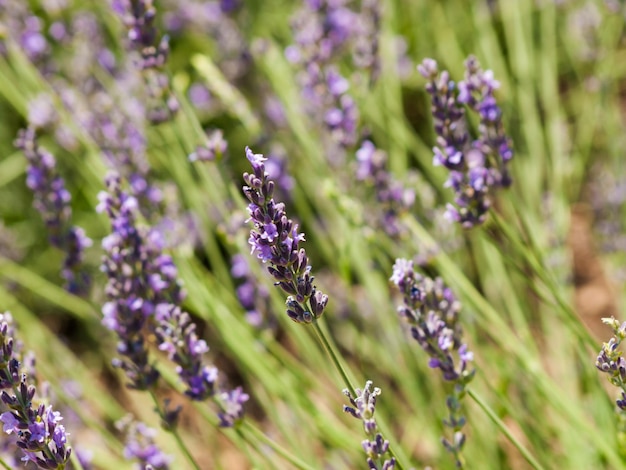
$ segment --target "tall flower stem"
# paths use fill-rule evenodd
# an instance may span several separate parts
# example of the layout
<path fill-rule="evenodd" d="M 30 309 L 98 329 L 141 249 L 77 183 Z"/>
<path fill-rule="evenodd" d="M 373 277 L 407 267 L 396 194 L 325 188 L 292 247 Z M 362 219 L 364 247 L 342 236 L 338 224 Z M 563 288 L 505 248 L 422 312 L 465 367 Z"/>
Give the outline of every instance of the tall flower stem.
<path fill-rule="evenodd" d="M 536 470 L 543 470 L 544 468 L 535 458 L 529 450 L 525 448 L 523 444 L 516 438 L 502 420 L 497 415 L 473 389 L 469 388 L 466 391 L 468 395 L 485 413 L 507 438 L 518 450 L 529 464 Z"/>
<path fill-rule="evenodd" d="M 569 303 L 564 297 L 557 281 L 549 270 L 545 269 L 542 265 L 543 261 L 543 257 L 540 250 L 532 236 L 528 236 L 526 240 L 521 240 L 518 233 L 514 230 L 493 210 L 493 220 L 495 224 L 505 235 L 515 249 L 531 267 L 537 276 L 549 291 L 559 308 L 564 320 L 568 322 L 573 331 L 575 331 L 581 341 L 593 348 L 596 346 L 596 342 L 588 330 L 583 327 L 576 313 Z"/>
<path fill-rule="evenodd" d="M 314 468 L 301 460 L 296 456 L 289 452 L 283 447 L 270 438 L 262 431 L 256 427 L 247 420 L 241 422 L 241 430 L 252 436 L 262 443 L 270 448 L 299 470 L 313 470 Z M 250 444 L 250 438 L 243 433 L 240 436 Z"/>
<path fill-rule="evenodd" d="M 356 390 L 349 378 L 347 370 L 342 364 L 337 348 L 331 336 L 326 334 L 320 324 L 317 318 L 312 323 L 317 337 L 326 352 L 330 358 L 334 366 L 341 377 L 346 387 L 354 397 L 357 395 Z M 397 455 L 391 446 L 388 451 L 391 456 L 396 458 L 396 469 L 401 470 L 404 468 L 401 461 L 408 461 L 407 456 L 403 452 L 399 450 Z M 391 436 L 392 434 L 382 418 L 378 418 L 378 426 L 385 436 Z"/>
<path fill-rule="evenodd" d="M 179 448 L 190 464 L 195 470 L 201 470 L 201 468 L 195 460 L 186 444 L 184 442 L 175 426 L 170 426 L 172 427 L 168 427 L 168 432 L 172 434 Z M 155 409 L 157 413 L 163 422 L 167 424 L 167 420 L 165 414 L 153 389 L 149 389 L 149 393 L 155 405 Z"/>
<path fill-rule="evenodd" d="M 313 326 L 317 337 L 340 375 L 346 387 L 347 387 L 351 394 L 356 395 L 356 390 L 348 376 L 347 372 L 340 361 L 336 346 L 332 338 L 327 336 L 324 332 L 317 319 L 313 320 Z"/>

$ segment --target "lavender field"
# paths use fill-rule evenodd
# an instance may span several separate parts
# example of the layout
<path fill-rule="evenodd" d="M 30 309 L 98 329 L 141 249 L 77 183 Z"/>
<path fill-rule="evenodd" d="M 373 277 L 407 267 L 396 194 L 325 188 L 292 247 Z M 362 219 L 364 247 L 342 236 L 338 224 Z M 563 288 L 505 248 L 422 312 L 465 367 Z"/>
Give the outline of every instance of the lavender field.
<path fill-rule="evenodd" d="M 0 0 L 0 469 L 323 469 L 626 469 L 626 363 L 619 344 L 626 338 L 626 4 L 620 0 Z"/>

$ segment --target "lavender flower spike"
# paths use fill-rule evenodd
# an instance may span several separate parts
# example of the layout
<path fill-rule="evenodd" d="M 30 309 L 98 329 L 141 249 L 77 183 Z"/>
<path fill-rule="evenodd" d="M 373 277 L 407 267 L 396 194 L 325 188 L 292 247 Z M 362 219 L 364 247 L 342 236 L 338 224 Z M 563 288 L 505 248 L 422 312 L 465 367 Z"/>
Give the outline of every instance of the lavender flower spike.
<path fill-rule="evenodd" d="M 71 196 L 65 187 L 65 183 L 57 173 L 55 157 L 37 144 L 35 128 L 30 127 L 20 131 L 15 143 L 16 147 L 23 151 L 28 163 L 26 184 L 34 193 L 34 206 L 40 213 L 48 230 L 49 241 L 52 245 L 66 253 L 61 275 L 65 281 L 65 288 L 70 292 L 76 294 L 86 294 L 90 285 L 90 279 L 83 266 L 83 253 L 85 248 L 91 246 L 92 242 L 86 235 L 82 228 L 71 225 Z"/>
<path fill-rule="evenodd" d="M 354 417 L 363 421 L 364 430 L 368 438 L 361 443 L 367 456 L 367 460 L 368 468 L 374 470 L 392 470 L 395 466 L 396 460 L 389 451 L 389 441 L 385 440 L 382 435 L 378 430 L 374 417 L 376 401 L 377 397 L 381 394 L 381 390 L 376 387 L 372 389 L 373 381 L 367 381 L 363 389 L 356 389 L 356 396 L 352 397 L 350 393 L 347 389 L 343 390 L 344 395 L 348 397 L 352 406 L 344 405 L 343 410 Z"/>
<path fill-rule="evenodd" d="M 621 396 L 616 402 L 617 406 L 622 412 L 626 411 L 626 360 L 623 356 L 623 353 L 618 348 L 623 340 L 626 338 L 626 322 L 621 323 L 613 317 L 601 319 L 606 324 L 612 328 L 614 336 L 610 339 L 608 343 L 604 343 L 596 361 L 596 367 L 602 372 L 608 374 L 610 383 L 621 389 Z"/>
<path fill-rule="evenodd" d="M 28 377 L 24 372 L 14 350 L 14 329 L 12 317 L 6 312 L 0 315 L 0 388 L 2 392 L 0 399 L 10 410 L 0 414 L 0 420 L 3 424 L 3 431 L 8 434 L 16 433 L 17 439 L 17 444 L 24 452 L 23 462 L 33 462 L 38 468 L 60 470 L 64 469 L 70 458 L 71 450 L 67 445 L 67 436 L 64 426 L 60 423 L 63 419 L 59 412 L 54 411 L 52 407 L 41 404 L 33 409 L 36 390 L 34 386 L 28 384 Z"/>
<path fill-rule="evenodd" d="M 149 332 L 156 336 L 159 346 L 177 366 L 176 372 L 187 387 L 186 393 L 191 399 L 199 401 L 214 397 L 219 390 L 217 386 L 218 368 L 205 365 L 203 361 L 204 355 L 209 349 L 205 341 L 199 338 L 189 314 L 181 310 L 184 294 L 177 276 L 177 269 L 171 257 L 162 252 L 163 242 L 158 231 L 147 227 L 138 227 L 135 216 L 137 210 L 137 200 L 122 190 L 120 177 L 111 174 L 107 179 L 108 192 L 101 193 L 99 211 L 106 211 L 110 218 L 113 232 L 102 241 L 106 252 L 102 267 L 109 279 L 106 289 L 108 301 L 103 308 L 105 326 L 116 332 L 119 338 L 118 351 L 122 358 L 116 360 L 115 365 L 122 368 L 130 380 L 129 387 L 141 390 L 149 389 L 158 378 L 158 373 L 149 360 L 145 336 Z M 226 397 L 218 402 L 223 408 L 219 415 L 223 426 L 233 426 L 243 415 L 243 404 L 249 397 L 240 390 L 226 392 Z M 179 413 L 175 411 L 171 413 L 164 412 L 164 420 L 173 425 Z"/>
<path fill-rule="evenodd" d="M 253 226 L 249 240 L 252 250 L 264 263 L 269 261 L 268 271 L 276 281 L 275 285 L 279 286 L 289 295 L 286 302 L 288 316 L 297 323 L 311 323 L 322 315 L 328 301 L 328 296 L 317 290 L 313 284 L 314 278 L 310 273 L 311 269 L 305 250 L 299 247 L 299 243 L 304 241 L 304 234 L 298 232 L 298 227 L 286 214 L 284 204 L 273 200 L 275 182 L 268 178 L 264 163 L 266 159 L 260 154 L 255 154 L 246 146 L 246 156 L 252 165 L 253 173 L 244 173 L 243 177 L 246 184 L 242 189 L 249 202 L 248 209 Z"/>
<path fill-rule="evenodd" d="M 145 270 L 147 254 L 144 241 L 135 221 L 135 212 L 137 208 L 137 200 L 121 190 L 121 179 L 116 175 L 109 175 L 106 181 L 108 192 L 99 193 L 100 204 L 96 210 L 106 212 L 111 221 L 112 233 L 102 240 L 102 245 L 105 251 L 101 269 L 107 274 L 108 280 L 105 290 L 108 300 L 102 308 L 104 325 L 117 333 L 119 340 L 116 351 L 124 358 L 115 360 L 114 365 L 123 369 L 130 381 L 129 387 L 140 390 L 147 390 L 158 378 L 158 372 L 149 362 L 143 329 L 154 309 L 154 304 L 150 301 L 146 288 L 150 285 Z"/>
<path fill-rule="evenodd" d="M 453 440 L 442 439 L 444 447 L 453 454 L 459 468 L 463 466 L 460 454 L 465 441 L 465 436 L 461 431 L 466 419 L 461 413 L 460 400 L 465 396 L 467 384 L 473 379 L 476 370 L 471 367 L 473 354 L 462 340 L 462 332 L 459 322 L 460 303 L 456 300 L 450 288 L 446 287 L 441 278 L 433 279 L 419 275 L 413 268 L 413 262 L 405 259 L 397 259 L 390 280 L 399 288 L 404 298 L 404 304 L 398 308 L 399 315 L 411 325 L 411 332 L 413 337 L 430 357 L 428 364 L 432 368 L 440 370 L 444 379 L 454 385 L 453 391 L 446 401 L 450 416 L 443 423 L 453 430 Z"/>
<path fill-rule="evenodd" d="M 455 205 L 448 205 L 448 216 L 461 224 L 466 229 L 485 222 L 495 192 L 500 188 L 505 188 L 511 185 L 512 181 L 508 171 L 508 164 L 513 157 L 511 142 L 505 133 L 502 121 L 502 113 L 497 104 L 493 93 L 499 86 L 491 71 L 483 71 L 475 57 L 471 56 L 466 61 L 465 80 L 456 84 L 450 79 L 447 71 L 439 72 L 436 61 L 426 58 L 418 68 L 419 73 L 429 80 L 426 89 L 432 100 L 432 111 L 437 139 L 434 149 L 434 164 L 446 167 L 450 172 L 446 186 L 455 189 Z M 472 139 L 468 130 L 464 105 L 479 116 L 478 138 Z"/>
<path fill-rule="evenodd" d="M 166 74 L 161 71 L 165 64 L 169 53 L 169 40 L 166 35 L 159 39 L 157 30 L 154 24 L 156 16 L 156 10 L 152 0 L 112 0 L 112 8 L 122 19 L 128 30 L 128 39 L 130 43 L 130 49 L 138 53 L 140 57 L 137 64 L 143 75 L 149 96 L 152 102 L 149 110 L 148 118 L 154 125 L 171 119 L 179 108 L 179 104 L 170 87 L 170 81 Z"/>

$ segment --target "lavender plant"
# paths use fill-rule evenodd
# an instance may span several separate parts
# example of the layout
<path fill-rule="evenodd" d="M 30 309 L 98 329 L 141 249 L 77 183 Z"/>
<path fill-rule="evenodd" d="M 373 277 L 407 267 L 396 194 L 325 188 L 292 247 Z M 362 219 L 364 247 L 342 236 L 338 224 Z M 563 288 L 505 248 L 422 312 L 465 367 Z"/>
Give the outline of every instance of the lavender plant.
<path fill-rule="evenodd" d="M 16 444 L 24 453 L 23 461 L 36 463 L 37 468 L 60 470 L 65 468 L 71 456 L 71 449 L 67 444 L 67 434 L 61 422 L 64 418 L 50 406 L 42 403 L 36 406 L 34 402 L 36 391 L 35 386 L 29 383 L 29 377 L 24 371 L 21 363 L 16 356 L 14 351 L 15 331 L 12 316 L 7 312 L 0 315 L 0 341 L 2 345 L 2 351 L 0 361 L 0 388 L 2 392 L 0 399 L 9 409 L 0 415 L 0 420 L 3 424 L 3 431 L 7 434 L 14 434 L 18 437 Z"/>
<path fill-rule="evenodd" d="M 135 420 L 130 414 L 115 422 L 115 427 L 123 434 L 125 443 L 124 454 L 129 461 L 136 461 L 140 469 L 144 470 L 151 468 L 158 470 L 168 470 L 172 461 L 172 457 L 167 455 L 158 447 L 154 441 L 157 433 L 155 429 L 150 428 L 143 423 Z"/>
<path fill-rule="evenodd" d="M 490 70 L 483 71 L 475 57 L 471 56 L 465 62 L 466 69 L 465 80 L 456 84 L 451 80 L 447 71 L 439 72 L 437 62 L 432 59 L 426 59 L 418 67 L 419 73 L 429 80 L 426 89 L 432 98 L 432 111 L 437 139 L 437 144 L 434 148 L 434 165 L 441 165 L 450 171 L 446 185 L 455 191 L 455 205 L 448 205 L 447 210 L 448 216 L 459 223 L 465 228 L 471 228 L 484 222 L 496 191 L 511 185 L 512 181 L 508 171 L 508 164 L 513 157 L 510 139 L 505 134 L 502 119 L 502 113 L 494 98 L 494 91 L 500 86 Z M 478 138 L 472 139 L 469 132 L 464 105 L 479 115 Z"/>
<path fill-rule="evenodd" d="M 462 331 L 459 321 L 460 304 L 454 296 L 450 288 L 446 286 L 441 278 L 433 279 L 419 275 L 414 270 L 412 261 L 404 259 L 397 259 L 390 279 L 398 288 L 403 295 L 404 304 L 398 308 L 399 315 L 411 325 L 411 333 L 413 337 L 430 357 L 428 364 L 431 368 L 440 370 L 444 380 L 452 384 L 453 390 L 446 400 L 449 416 L 443 423 L 452 430 L 452 439 L 442 438 L 442 444 L 454 457 L 458 468 L 464 467 L 461 452 L 465 442 L 465 436 L 462 430 L 466 420 L 462 413 L 461 402 L 466 393 L 466 387 L 475 375 L 475 370 L 470 366 L 474 356 L 462 338 Z"/>
<path fill-rule="evenodd" d="M 377 397 L 381 394 L 381 389 L 373 386 L 373 381 L 367 381 L 363 389 L 356 389 L 356 395 L 352 396 L 349 390 L 345 389 L 342 391 L 349 399 L 352 406 L 344 405 L 343 410 L 362 422 L 367 439 L 362 442 L 362 446 L 366 454 L 368 468 L 374 470 L 391 470 L 395 468 L 396 460 L 390 453 L 389 446 L 389 441 L 385 440 L 383 436 L 379 431 L 374 416 Z"/>
<path fill-rule="evenodd" d="M 405 230 L 400 221 L 400 215 L 409 211 L 415 200 L 415 192 L 411 189 L 404 188 L 400 182 L 396 181 L 387 170 L 387 156 L 385 152 L 379 149 L 369 140 L 365 140 L 356 153 L 357 164 L 356 177 L 358 181 L 365 181 L 374 187 L 378 207 L 381 213 L 377 224 L 390 236 L 396 239 Z"/>
<path fill-rule="evenodd" d="M 297 231 L 299 226 L 286 216 L 284 203 L 274 201 L 273 196 L 275 183 L 268 178 L 264 163 L 266 159 L 260 154 L 255 154 L 246 146 L 246 156 L 252 167 L 253 173 L 244 172 L 243 177 L 246 184 L 242 189 L 249 202 L 248 209 L 253 226 L 248 242 L 252 248 L 251 253 L 255 253 L 264 263 L 269 262 L 268 271 L 282 290 L 288 294 L 286 303 L 288 316 L 297 323 L 311 323 L 322 315 L 328 301 L 328 296 L 317 290 L 313 284 L 314 278 L 311 274 L 311 268 L 304 248 L 299 248 L 299 243 L 304 241 L 304 234 Z"/>
<path fill-rule="evenodd" d="M 108 192 L 101 193 L 99 211 L 105 211 L 111 220 L 113 233 L 103 240 L 103 246 L 106 252 L 102 268 L 108 277 L 106 292 L 109 300 L 103 308 L 103 324 L 117 333 L 119 340 L 117 351 L 122 357 L 113 364 L 125 370 L 131 389 L 147 390 L 153 387 L 159 375 L 154 365 L 150 362 L 146 335 L 151 332 L 155 333 L 159 349 L 166 352 L 168 356 L 177 366 L 177 373 L 187 388 L 185 392 L 192 400 L 202 401 L 213 397 L 220 392 L 217 402 L 222 407 L 219 416 L 223 426 L 231 426 L 238 422 L 243 415 L 243 405 L 249 397 L 238 388 L 234 393 L 217 388 L 218 369 L 204 364 L 203 357 L 209 348 L 204 340 L 198 338 L 191 317 L 180 308 L 185 295 L 177 276 L 177 269 L 171 257 L 163 253 L 163 242 L 158 231 L 139 227 L 136 220 L 137 200 L 122 190 L 120 177 L 111 174 L 107 179 Z M 178 414 L 173 413 L 170 417 L 173 424 Z"/>
<path fill-rule="evenodd" d="M 111 7 L 122 19 L 128 30 L 128 37 L 130 48 L 138 53 L 137 67 L 142 71 L 149 95 L 152 102 L 149 107 L 148 119 L 153 123 L 160 123 L 170 119 L 178 112 L 179 104 L 171 89 L 168 76 L 162 70 L 166 62 L 169 51 L 169 40 L 166 35 L 159 39 L 157 30 L 154 24 L 156 17 L 156 10 L 152 0 L 114 0 Z"/>
<path fill-rule="evenodd" d="M 51 244 L 66 253 L 61 275 L 65 282 L 65 287 L 69 292 L 79 295 L 87 294 L 90 284 L 90 278 L 83 263 L 83 251 L 92 244 L 81 227 L 72 225 L 71 195 L 67 190 L 63 179 L 58 173 L 54 156 L 46 150 L 38 146 L 35 129 L 30 127 L 20 131 L 14 145 L 22 151 L 28 161 L 26 184 L 34 195 L 33 205 L 40 213 L 48 231 L 48 238 Z"/>

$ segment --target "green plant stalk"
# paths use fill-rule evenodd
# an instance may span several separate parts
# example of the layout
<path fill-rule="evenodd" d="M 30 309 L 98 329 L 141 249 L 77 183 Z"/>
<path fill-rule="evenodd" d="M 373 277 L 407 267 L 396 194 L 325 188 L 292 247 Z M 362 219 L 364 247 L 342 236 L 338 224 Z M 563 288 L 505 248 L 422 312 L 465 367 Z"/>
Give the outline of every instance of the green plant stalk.
<path fill-rule="evenodd" d="M 184 441 L 182 439 L 178 431 L 175 426 L 168 428 L 168 432 L 172 434 L 177 444 L 177 445 L 188 461 L 196 470 L 201 470 L 201 468 L 195 460 Z M 149 389 L 149 393 L 155 405 L 155 408 L 159 416 L 164 423 L 166 422 L 165 418 L 165 414 L 162 410 L 157 397 L 155 393 L 154 388 Z"/>
<path fill-rule="evenodd" d="M 518 450 L 529 464 L 536 470 L 544 470 L 544 468 L 534 457 L 530 451 L 526 449 L 523 445 L 511 432 L 505 424 L 485 402 L 485 401 L 470 388 L 466 388 L 466 392 L 473 400 L 487 415 L 508 439 Z"/>
<path fill-rule="evenodd" d="M 344 383 L 352 395 L 352 396 L 356 396 L 356 390 L 349 379 L 346 371 L 341 362 L 335 346 L 332 337 L 326 335 L 317 320 L 316 318 L 313 322 L 314 330 L 319 340 L 322 344 L 324 349 L 330 357 L 333 364 L 341 376 Z M 408 459 L 400 449 L 397 456 L 391 445 L 388 451 L 390 455 L 396 459 L 396 467 L 400 470 L 404 468 L 401 461 L 408 461 Z M 378 419 L 377 424 L 384 436 L 390 437 L 391 434 L 382 419 Z"/>
<path fill-rule="evenodd" d="M 582 428 L 589 428 L 589 422 L 585 420 L 580 411 L 564 402 L 558 388 L 554 383 L 540 367 L 538 358 L 534 356 L 532 351 L 520 345 L 515 335 L 487 300 L 482 296 L 448 256 L 444 253 L 439 253 L 435 260 L 436 264 L 441 270 L 443 276 L 447 277 L 449 281 L 459 289 L 459 293 L 464 295 L 481 315 L 476 316 L 483 327 L 483 331 L 505 350 L 516 356 L 536 382 L 538 390 L 546 397 L 563 418 L 569 420 L 571 426 Z M 598 433 L 593 430 L 589 432 L 589 438 L 603 453 L 609 462 L 616 468 L 620 468 L 623 464 L 615 449 Z M 436 246 L 435 242 L 425 229 L 415 220 L 407 217 L 405 221 L 419 241 L 430 247 Z"/>
<path fill-rule="evenodd" d="M 269 447 L 295 467 L 301 470 L 314 470 L 314 468 L 305 463 L 289 452 L 248 421 L 246 419 L 240 424 L 241 430 L 254 436 L 256 439 Z M 250 438 L 246 437 L 244 432 L 241 437 L 250 442 Z"/>

